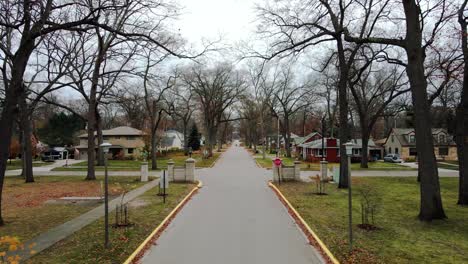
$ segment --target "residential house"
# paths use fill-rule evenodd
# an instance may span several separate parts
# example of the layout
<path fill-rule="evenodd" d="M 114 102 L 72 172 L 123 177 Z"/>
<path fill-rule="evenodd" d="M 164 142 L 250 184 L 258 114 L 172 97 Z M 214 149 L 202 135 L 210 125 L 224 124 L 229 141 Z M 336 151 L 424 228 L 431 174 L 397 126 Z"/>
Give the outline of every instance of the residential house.
<path fill-rule="evenodd" d="M 301 149 L 301 155 L 303 159 L 312 162 L 318 162 L 324 159 L 329 162 L 339 162 L 340 160 L 339 149 L 340 143 L 339 139 L 333 138 L 323 138 L 323 141 L 319 139 L 307 142 L 299 145 Z M 383 156 L 382 149 L 375 144 L 373 140 L 369 140 L 368 145 L 368 153 L 369 159 L 379 159 Z M 353 148 L 352 161 L 360 161 L 362 157 L 362 141 L 363 140 L 359 139 L 352 140 L 354 144 Z"/>
<path fill-rule="evenodd" d="M 413 128 L 393 128 L 386 140 L 384 145 L 386 154 L 399 154 L 403 160 L 415 160 L 417 156 L 416 141 L 416 136 Z M 437 160 L 458 160 L 456 144 L 453 139 L 453 138 L 445 129 L 439 128 L 434 128 L 432 131 L 434 146 L 434 153 Z"/>
<path fill-rule="evenodd" d="M 183 149 L 184 147 L 184 134 L 176 130 L 168 130 L 166 131 L 165 131 L 163 136 L 161 137 L 160 142 L 159 148 L 160 150 L 165 149 L 165 150 L 170 149 Z"/>
<path fill-rule="evenodd" d="M 313 132 L 303 137 L 296 137 L 293 143 L 294 150 L 296 154 L 297 155 L 301 155 L 303 152 L 303 148 L 300 146 L 303 144 L 311 142 L 322 138 L 321 134 L 317 132 Z"/>
<path fill-rule="evenodd" d="M 121 156 L 135 156 L 140 155 L 140 151 L 145 145 L 144 138 L 143 140 L 144 133 L 137 129 L 130 127 L 122 126 L 111 129 L 102 131 L 103 135 L 104 141 L 112 144 L 109 152 L 112 157 Z M 84 160 L 87 159 L 88 143 L 88 137 L 87 133 L 79 136 L 80 144 L 75 147 L 76 151 L 75 155 L 75 159 L 80 159 Z M 95 139 L 96 145 L 96 152 L 98 148 L 97 138 Z"/>

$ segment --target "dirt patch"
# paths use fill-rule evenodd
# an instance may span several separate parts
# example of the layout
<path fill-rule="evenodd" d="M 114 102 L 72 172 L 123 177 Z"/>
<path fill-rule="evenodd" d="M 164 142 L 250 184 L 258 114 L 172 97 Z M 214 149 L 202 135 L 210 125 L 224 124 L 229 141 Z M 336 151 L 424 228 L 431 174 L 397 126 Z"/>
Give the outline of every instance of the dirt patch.
<path fill-rule="evenodd" d="M 40 182 L 24 184 L 19 184 L 17 183 L 6 186 L 4 193 L 4 199 L 3 201 L 6 207 L 36 207 L 41 205 L 48 200 L 54 200 L 62 197 L 77 196 L 81 197 L 86 196 L 101 196 L 101 186 L 100 182 L 72 181 L 68 181 L 66 182 Z M 122 191 L 120 187 L 111 186 L 110 191 L 111 194 L 118 194 Z"/>

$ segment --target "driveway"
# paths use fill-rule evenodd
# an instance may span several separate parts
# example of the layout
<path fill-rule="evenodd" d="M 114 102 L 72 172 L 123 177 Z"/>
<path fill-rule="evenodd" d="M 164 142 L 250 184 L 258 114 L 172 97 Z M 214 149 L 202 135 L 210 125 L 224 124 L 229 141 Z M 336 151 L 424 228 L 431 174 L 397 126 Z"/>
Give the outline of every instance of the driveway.
<path fill-rule="evenodd" d="M 281 203 L 267 185 L 267 181 L 270 175 L 268 171 L 258 168 L 247 151 L 239 147 L 231 147 L 220 159 L 212 169 L 197 170 L 197 177 L 203 181 L 203 188 L 178 215 L 163 233 L 155 245 L 151 247 L 142 259 L 142 263 L 184 264 L 184 263 L 223 264 L 255 263 L 276 264 L 292 263 L 296 264 L 325 263 L 319 253 L 311 246 Z"/>

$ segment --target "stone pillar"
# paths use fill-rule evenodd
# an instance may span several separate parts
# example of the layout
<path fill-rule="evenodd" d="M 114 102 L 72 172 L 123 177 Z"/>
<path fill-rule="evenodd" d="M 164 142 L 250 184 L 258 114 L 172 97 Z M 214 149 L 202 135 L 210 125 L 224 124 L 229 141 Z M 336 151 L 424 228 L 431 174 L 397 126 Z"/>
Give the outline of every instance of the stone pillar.
<path fill-rule="evenodd" d="M 281 166 L 279 167 L 275 165 L 273 161 L 272 162 L 272 174 L 273 176 L 272 181 L 274 182 L 278 182 L 279 180 L 279 176 L 278 172 L 280 172 L 281 174 L 282 168 Z"/>
<path fill-rule="evenodd" d="M 195 181 L 195 159 L 191 158 L 190 158 L 185 161 L 185 177 L 186 181 L 193 182 Z"/>
<path fill-rule="evenodd" d="M 148 162 L 142 162 L 141 165 L 141 174 L 140 181 L 143 182 L 147 182 L 148 180 Z"/>
<path fill-rule="evenodd" d="M 294 180 L 296 181 L 300 181 L 301 179 L 300 175 L 301 169 L 301 162 L 299 161 L 294 161 Z"/>
<path fill-rule="evenodd" d="M 174 162 L 171 158 L 167 163 L 167 174 L 168 172 L 167 176 L 169 181 L 174 181 Z"/>
<path fill-rule="evenodd" d="M 321 178 L 322 181 L 326 181 L 328 178 L 328 163 L 329 162 L 321 160 L 323 161 L 320 161 Z"/>

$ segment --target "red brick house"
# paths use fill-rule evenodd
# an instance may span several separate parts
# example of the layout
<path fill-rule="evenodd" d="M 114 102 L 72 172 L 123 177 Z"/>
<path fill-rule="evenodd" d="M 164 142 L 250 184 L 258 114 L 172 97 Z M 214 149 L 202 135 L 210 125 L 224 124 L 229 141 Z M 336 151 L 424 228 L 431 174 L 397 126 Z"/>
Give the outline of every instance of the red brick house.
<path fill-rule="evenodd" d="M 324 157 L 326 161 L 331 162 L 338 163 L 340 158 L 339 153 L 339 147 L 340 141 L 335 138 L 324 138 L 323 143 L 323 147 L 324 153 L 322 153 L 322 139 L 319 139 L 302 144 L 300 146 L 302 150 L 301 155 L 303 159 L 312 162 L 320 162 Z M 378 159 L 382 158 L 382 148 L 375 145 L 374 141 L 369 139 L 368 145 L 368 149 L 369 159 Z M 362 141 L 363 140 L 359 139 L 352 140 L 354 144 L 352 158 L 353 161 L 360 161 L 362 154 Z"/>

